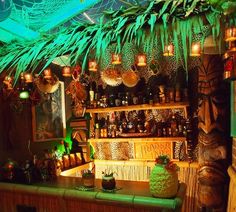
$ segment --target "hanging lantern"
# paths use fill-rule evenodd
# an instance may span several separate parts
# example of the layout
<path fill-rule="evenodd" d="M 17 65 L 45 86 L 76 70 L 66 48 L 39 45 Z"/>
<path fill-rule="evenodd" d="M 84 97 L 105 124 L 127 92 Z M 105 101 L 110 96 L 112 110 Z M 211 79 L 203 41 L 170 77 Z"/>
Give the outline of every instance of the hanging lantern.
<path fill-rule="evenodd" d="M 190 56 L 198 57 L 201 56 L 201 47 L 200 42 L 194 42 L 193 44 L 192 42 Z"/>
<path fill-rule="evenodd" d="M 112 64 L 116 65 L 121 64 L 121 55 L 119 54 L 112 54 Z"/>
<path fill-rule="evenodd" d="M 13 85 L 11 84 L 13 84 L 13 80 L 11 76 L 7 76 L 5 77 L 3 82 L 6 87 L 7 90 L 12 90 L 13 89 Z"/>
<path fill-rule="evenodd" d="M 98 68 L 98 65 L 96 61 L 94 60 L 89 60 L 88 66 L 88 70 L 91 71 L 96 72 Z"/>
<path fill-rule="evenodd" d="M 46 79 L 50 79 L 52 77 L 52 73 L 50 68 L 45 69 L 43 72 L 45 80 Z"/>
<path fill-rule="evenodd" d="M 146 56 L 145 54 L 138 54 L 137 57 L 137 63 L 136 61 L 137 65 L 138 66 L 142 66 L 140 67 L 145 66 L 147 65 L 147 61 Z"/>
<path fill-rule="evenodd" d="M 69 66 L 64 66 L 62 69 L 62 76 L 67 77 L 71 77 L 71 67 Z"/>
<path fill-rule="evenodd" d="M 172 44 L 168 44 L 170 45 L 166 45 L 164 48 L 164 51 L 163 56 L 173 56 L 174 54 L 174 45 Z"/>
<path fill-rule="evenodd" d="M 236 54 L 225 53 L 223 57 L 224 57 L 224 79 L 228 79 L 235 80 L 236 78 Z"/>
<path fill-rule="evenodd" d="M 229 42 L 227 41 L 232 41 L 236 40 L 236 26 L 228 28 L 225 30 L 225 41 L 226 41 Z"/>
<path fill-rule="evenodd" d="M 28 99 L 30 95 L 29 96 L 29 91 L 27 90 L 21 90 L 19 93 L 19 98 L 22 99 Z"/>
<path fill-rule="evenodd" d="M 24 75 L 24 79 L 26 83 L 32 83 L 33 82 L 33 78 L 32 73 L 25 73 Z"/>
<path fill-rule="evenodd" d="M 229 41 L 227 47 L 227 51 L 234 52 L 236 52 L 236 40 L 234 41 Z"/>

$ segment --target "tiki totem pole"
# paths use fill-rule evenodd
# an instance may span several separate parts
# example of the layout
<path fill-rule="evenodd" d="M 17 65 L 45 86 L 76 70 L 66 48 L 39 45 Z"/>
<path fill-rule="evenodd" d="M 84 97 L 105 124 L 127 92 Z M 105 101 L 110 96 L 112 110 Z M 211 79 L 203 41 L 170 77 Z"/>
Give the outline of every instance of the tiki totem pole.
<path fill-rule="evenodd" d="M 226 158 L 227 154 L 226 150 L 226 146 L 228 139 L 228 126 L 229 118 L 227 114 L 229 105 L 228 96 L 229 98 L 227 83 L 223 81 L 223 63 L 220 55 L 205 55 L 201 65 L 198 69 L 198 92 L 199 96 L 198 117 L 198 123 L 199 133 L 198 137 L 199 147 L 199 154 L 198 158 L 200 167 L 198 173 L 198 180 L 199 184 L 198 195 L 198 201 L 201 211 L 207 211 L 211 210 L 216 211 L 225 211 L 225 201 L 227 198 L 227 192 L 224 191 L 227 186 L 227 167 Z"/>

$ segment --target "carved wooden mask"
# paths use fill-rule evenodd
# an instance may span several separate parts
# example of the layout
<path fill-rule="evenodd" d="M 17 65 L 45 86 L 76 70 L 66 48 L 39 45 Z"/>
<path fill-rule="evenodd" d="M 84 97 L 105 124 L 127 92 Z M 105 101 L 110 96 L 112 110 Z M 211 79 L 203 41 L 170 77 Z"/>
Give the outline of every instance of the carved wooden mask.
<path fill-rule="evenodd" d="M 223 131 L 223 124 L 222 120 L 224 119 L 224 111 L 227 99 L 224 92 L 224 89 L 222 89 L 223 69 L 223 65 L 221 57 L 217 55 L 204 55 L 204 59 L 202 64 L 199 68 L 199 80 L 198 84 L 199 102 L 199 107 L 198 116 L 199 122 L 198 127 L 208 134 L 214 129 L 219 129 L 217 130 Z"/>

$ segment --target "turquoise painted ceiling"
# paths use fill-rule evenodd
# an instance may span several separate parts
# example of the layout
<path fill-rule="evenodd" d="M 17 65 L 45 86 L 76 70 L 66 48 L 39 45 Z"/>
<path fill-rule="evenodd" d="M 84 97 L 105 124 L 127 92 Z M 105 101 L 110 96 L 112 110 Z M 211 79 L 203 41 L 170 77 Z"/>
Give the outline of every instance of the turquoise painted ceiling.
<path fill-rule="evenodd" d="M 10 42 L 16 39 L 21 39 L 30 40 L 38 37 L 44 34 L 48 34 L 56 32 L 60 29 L 64 27 L 69 27 L 71 24 L 85 22 L 97 23 L 99 18 L 102 16 L 104 10 L 112 9 L 115 10 L 125 5 L 126 7 L 133 4 L 145 4 L 146 0 L 0 0 L 0 41 L 6 43 Z"/>

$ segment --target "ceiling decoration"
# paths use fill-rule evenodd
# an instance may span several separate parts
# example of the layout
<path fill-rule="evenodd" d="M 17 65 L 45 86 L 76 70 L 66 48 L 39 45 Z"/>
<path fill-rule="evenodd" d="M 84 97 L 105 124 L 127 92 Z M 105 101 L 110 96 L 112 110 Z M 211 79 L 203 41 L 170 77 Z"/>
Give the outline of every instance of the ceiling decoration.
<path fill-rule="evenodd" d="M 147 2 L 141 1 L 119 1 L 123 3 L 116 7 L 115 1 L 103 1 L 104 4 L 97 6 L 104 9 L 103 5 L 111 3 L 115 8 L 103 11 L 104 15 L 98 20 L 92 17 L 86 22 L 78 22 L 80 18 L 75 18 L 77 14 L 82 13 L 84 17 L 87 18 L 83 13 L 89 6 L 97 8 L 95 4 L 102 1 L 85 0 L 79 5 L 75 6 L 75 1 L 63 1 L 64 6 L 58 9 L 56 13 L 50 13 L 49 8 L 46 12 L 45 21 L 42 25 L 32 18 L 28 18 L 30 28 L 24 27 L 28 30 L 30 41 L 21 40 L 7 44 L 0 49 L 0 73 L 4 70 L 8 70 L 9 74 L 14 74 L 16 82 L 21 72 L 28 70 L 33 72 L 44 60 L 44 66 L 42 70 L 48 66 L 56 57 L 69 54 L 71 64 L 74 65 L 79 61 L 83 64 L 83 72 L 85 69 L 87 61 L 87 57 L 92 55 L 98 60 L 101 58 L 106 48 L 112 43 L 116 43 L 116 53 L 121 52 L 123 42 L 132 41 L 138 46 L 145 43 L 143 51 L 147 52 L 151 51 L 152 45 L 157 36 L 160 40 L 163 48 L 171 39 L 174 43 L 175 47 L 175 57 L 180 57 L 179 41 L 182 43 L 184 51 L 183 53 L 185 61 L 187 61 L 188 51 L 188 47 L 192 42 L 192 35 L 200 33 L 205 25 L 211 26 L 211 33 L 215 39 L 221 37 L 221 22 L 227 18 L 227 23 L 232 24 L 236 24 L 236 19 L 233 12 L 236 7 L 236 3 L 232 1 L 200 0 L 152 0 Z M 9 31 L 7 22 L 14 24 L 20 20 L 8 19 L 0 23 L 0 28 Z M 33 6 L 46 5 L 47 2 L 53 6 L 53 0 L 35 0 Z M 26 37 L 21 28 L 19 36 Z M 27 3 L 18 7 L 22 8 L 28 8 Z M 15 16 L 15 12 L 12 12 L 11 18 Z M 15 11 L 19 10 L 15 3 Z M 85 13 L 90 17 L 89 10 Z M 30 1 L 22 0 L 24 4 Z M 40 15 L 43 10 L 38 9 Z M 28 6 L 33 10 L 32 5 Z M 68 11 L 64 15 L 63 11 Z M 44 21 L 44 17 L 40 18 Z M 33 30 L 40 29 L 37 31 Z"/>

